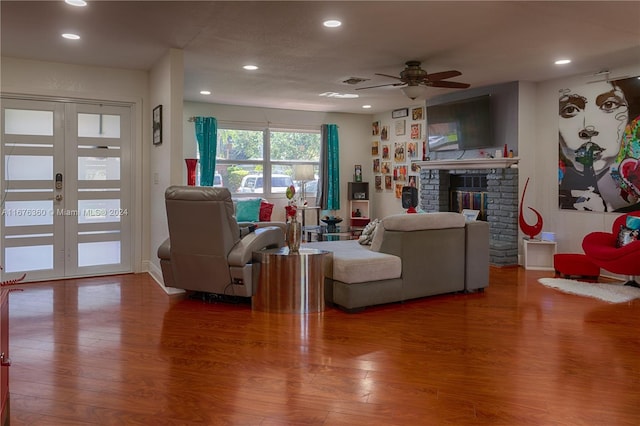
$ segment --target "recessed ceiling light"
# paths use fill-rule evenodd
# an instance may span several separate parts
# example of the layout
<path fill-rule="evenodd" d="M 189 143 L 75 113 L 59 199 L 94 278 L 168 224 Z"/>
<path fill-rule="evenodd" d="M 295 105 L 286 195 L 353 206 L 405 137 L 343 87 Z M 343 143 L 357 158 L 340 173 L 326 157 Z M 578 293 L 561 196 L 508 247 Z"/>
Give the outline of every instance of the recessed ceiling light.
<path fill-rule="evenodd" d="M 555 63 L 557 65 L 565 65 L 571 63 L 571 60 L 569 59 L 559 59 L 561 60 L 556 60 Z"/>
<path fill-rule="evenodd" d="M 207 90 L 204 90 L 200 91 L 200 94 L 205 95 L 210 95 L 211 93 L 211 92 Z"/>
<path fill-rule="evenodd" d="M 258 66 L 254 65 L 246 65 L 242 67 L 246 70 L 255 70 L 259 69 Z"/>
<path fill-rule="evenodd" d="M 363 105 L 362 108 L 365 109 L 369 109 L 373 107 L 370 105 Z"/>
<path fill-rule="evenodd" d="M 87 6 L 87 2 L 83 0 L 65 0 L 65 4 L 66 3 L 72 6 L 81 7 Z"/>
<path fill-rule="evenodd" d="M 70 33 L 65 33 L 61 35 L 63 38 L 71 40 L 79 40 L 80 38 L 80 36 L 76 34 Z"/>
<path fill-rule="evenodd" d="M 331 19 L 323 22 L 323 24 L 325 27 L 332 28 L 340 27 L 342 25 L 341 21 L 333 19 Z"/>

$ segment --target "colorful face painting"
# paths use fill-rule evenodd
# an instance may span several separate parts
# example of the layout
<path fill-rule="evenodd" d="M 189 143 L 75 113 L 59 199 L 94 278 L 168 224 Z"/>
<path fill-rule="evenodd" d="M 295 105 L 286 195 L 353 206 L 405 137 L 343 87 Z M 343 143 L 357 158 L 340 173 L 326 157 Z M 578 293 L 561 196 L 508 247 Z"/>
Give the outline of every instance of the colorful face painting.
<path fill-rule="evenodd" d="M 565 89 L 561 91 L 559 101 L 559 203 L 560 209 L 567 209 L 602 212 L 635 210 L 640 208 L 640 158 L 639 131 L 640 111 L 640 80 L 636 77 L 621 80 L 596 82 L 574 89 Z"/>

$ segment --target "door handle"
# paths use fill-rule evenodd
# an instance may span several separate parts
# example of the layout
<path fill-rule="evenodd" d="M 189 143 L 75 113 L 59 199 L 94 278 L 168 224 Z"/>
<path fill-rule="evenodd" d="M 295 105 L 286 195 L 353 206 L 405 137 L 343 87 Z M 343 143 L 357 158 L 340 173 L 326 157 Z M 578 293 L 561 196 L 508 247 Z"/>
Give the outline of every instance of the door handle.
<path fill-rule="evenodd" d="M 4 352 L 0 353 L 0 366 L 4 367 L 8 367 L 11 366 L 11 359 L 7 357 L 6 357 Z"/>

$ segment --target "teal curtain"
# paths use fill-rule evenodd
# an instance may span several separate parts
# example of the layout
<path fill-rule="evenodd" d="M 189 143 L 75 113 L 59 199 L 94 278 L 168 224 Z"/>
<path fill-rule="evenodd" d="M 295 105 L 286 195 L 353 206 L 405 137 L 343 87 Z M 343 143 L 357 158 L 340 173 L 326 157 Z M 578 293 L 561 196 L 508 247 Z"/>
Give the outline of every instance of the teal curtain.
<path fill-rule="evenodd" d="M 339 147 L 338 126 L 334 124 L 325 124 L 321 126 L 321 134 L 322 144 L 320 164 L 322 174 L 321 181 L 322 185 L 319 188 L 319 198 L 321 201 L 321 208 L 324 210 L 340 210 L 340 190 L 339 167 Z"/>
<path fill-rule="evenodd" d="M 214 181 L 215 167 L 217 152 L 217 120 L 213 117 L 195 117 L 195 130 L 199 154 L 200 176 L 200 186 L 213 186 Z"/>

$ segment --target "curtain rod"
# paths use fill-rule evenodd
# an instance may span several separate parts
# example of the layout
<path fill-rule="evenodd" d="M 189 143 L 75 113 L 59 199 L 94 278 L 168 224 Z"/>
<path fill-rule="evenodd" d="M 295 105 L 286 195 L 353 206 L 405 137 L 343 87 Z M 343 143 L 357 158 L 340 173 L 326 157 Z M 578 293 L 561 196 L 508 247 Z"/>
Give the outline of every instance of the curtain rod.
<path fill-rule="evenodd" d="M 288 124 L 278 123 L 268 122 L 270 121 L 263 122 L 247 121 L 225 120 L 219 120 L 218 123 L 225 125 L 238 125 L 265 126 L 269 128 L 274 128 L 301 129 L 320 130 L 321 124 L 316 125 Z M 195 122 L 196 116 L 190 116 L 187 121 L 190 122 Z"/>

